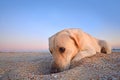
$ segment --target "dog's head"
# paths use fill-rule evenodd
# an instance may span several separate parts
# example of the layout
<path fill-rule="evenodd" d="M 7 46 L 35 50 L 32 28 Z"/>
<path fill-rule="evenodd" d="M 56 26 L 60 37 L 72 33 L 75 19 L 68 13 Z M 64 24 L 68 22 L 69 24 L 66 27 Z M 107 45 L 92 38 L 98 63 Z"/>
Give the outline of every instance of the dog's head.
<path fill-rule="evenodd" d="M 68 30 L 64 30 L 60 32 L 59 32 L 51 37 L 49 39 L 49 49 L 52 55 L 54 60 L 52 64 L 51 71 L 51 72 L 55 73 L 53 72 L 58 72 L 63 71 L 69 69 L 70 63 L 71 61 L 75 56 L 78 52 L 80 48 L 80 40 L 79 36 L 78 31 Z"/>

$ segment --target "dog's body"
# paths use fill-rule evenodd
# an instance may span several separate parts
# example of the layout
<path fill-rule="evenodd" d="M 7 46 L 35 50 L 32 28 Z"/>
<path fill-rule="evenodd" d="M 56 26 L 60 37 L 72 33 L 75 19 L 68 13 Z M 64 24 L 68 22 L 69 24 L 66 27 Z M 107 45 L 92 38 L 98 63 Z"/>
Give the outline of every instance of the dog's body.
<path fill-rule="evenodd" d="M 50 52 L 51 52 L 54 59 L 54 61 L 52 65 L 52 72 L 56 72 L 63 71 L 69 68 L 71 62 L 78 61 L 83 58 L 86 57 L 92 56 L 93 55 L 97 53 L 97 52 L 100 53 L 100 52 L 109 54 L 110 52 L 111 54 L 111 48 L 107 42 L 103 40 L 99 40 L 93 37 L 79 29 L 67 29 L 63 30 L 57 33 L 51 37 L 49 39 L 49 46 Z"/>

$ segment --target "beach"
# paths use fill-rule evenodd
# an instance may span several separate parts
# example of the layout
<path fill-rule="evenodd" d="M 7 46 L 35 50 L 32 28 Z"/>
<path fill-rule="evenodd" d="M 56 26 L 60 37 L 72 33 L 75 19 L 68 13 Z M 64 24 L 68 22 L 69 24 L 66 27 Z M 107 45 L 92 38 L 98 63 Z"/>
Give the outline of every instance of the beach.
<path fill-rule="evenodd" d="M 50 53 L 48 52 L 0 52 L 0 80 L 120 80 L 120 52 L 114 52 L 110 54 L 98 53 L 95 55 L 94 56 L 85 58 L 79 61 L 80 62 L 71 63 L 70 69 L 62 72 L 51 74 L 50 71 L 52 61 L 52 57 Z"/>

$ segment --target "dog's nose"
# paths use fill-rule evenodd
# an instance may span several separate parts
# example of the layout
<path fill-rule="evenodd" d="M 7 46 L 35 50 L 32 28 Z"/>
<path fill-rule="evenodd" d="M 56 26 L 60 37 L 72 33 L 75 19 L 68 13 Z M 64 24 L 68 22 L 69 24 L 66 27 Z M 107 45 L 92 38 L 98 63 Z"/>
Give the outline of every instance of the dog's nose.
<path fill-rule="evenodd" d="M 55 73 L 60 72 L 60 68 L 57 63 L 56 65 L 56 62 L 53 62 L 51 66 L 51 70 L 50 71 L 51 73 Z"/>
<path fill-rule="evenodd" d="M 51 69 L 51 73 L 55 73 L 60 72 L 60 69 L 58 68 L 52 67 Z"/>

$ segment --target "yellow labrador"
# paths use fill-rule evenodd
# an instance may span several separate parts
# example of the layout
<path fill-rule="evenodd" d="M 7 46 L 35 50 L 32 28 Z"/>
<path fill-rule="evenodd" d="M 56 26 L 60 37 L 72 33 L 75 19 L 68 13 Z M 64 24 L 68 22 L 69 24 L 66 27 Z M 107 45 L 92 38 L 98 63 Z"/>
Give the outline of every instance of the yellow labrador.
<path fill-rule="evenodd" d="M 63 30 L 57 33 L 51 37 L 49 39 L 49 49 L 52 55 L 54 60 L 51 67 L 51 72 L 58 72 L 63 71 L 67 69 L 69 69 L 70 63 L 75 61 L 79 61 L 81 59 L 85 57 L 88 57 L 93 55 L 97 53 L 98 52 L 107 53 L 107 54 L 111 53 L 111 48 L 107 42 L 103 40 L 99 40 L 93 37 L 79 29 L 67 29 Z"/>

